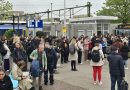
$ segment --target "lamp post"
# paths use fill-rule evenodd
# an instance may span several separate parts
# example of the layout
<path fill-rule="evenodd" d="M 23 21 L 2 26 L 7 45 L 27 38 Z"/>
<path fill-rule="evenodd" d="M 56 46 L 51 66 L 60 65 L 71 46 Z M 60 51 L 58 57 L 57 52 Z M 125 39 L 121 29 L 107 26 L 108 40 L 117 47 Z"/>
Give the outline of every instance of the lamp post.
<path fill-rule="evenodd" d="M 66 0 L 64 0 L 64 27 L 66 30 Z M 63 30 L 63 36 L 66 36 L 66 31 L 64 32 Z"/>

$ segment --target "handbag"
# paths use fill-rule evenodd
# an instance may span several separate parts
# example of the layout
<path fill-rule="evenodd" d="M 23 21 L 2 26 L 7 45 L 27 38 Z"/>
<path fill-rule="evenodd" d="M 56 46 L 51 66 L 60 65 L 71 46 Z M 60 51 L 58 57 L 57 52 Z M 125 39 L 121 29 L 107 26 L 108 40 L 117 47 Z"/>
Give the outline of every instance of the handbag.
<path fill-rule="evenodd" d="M 128 81 L 122 80 L 121 85 L 121 90 L 128 90 L 129 86 L 127 82 Z"/>

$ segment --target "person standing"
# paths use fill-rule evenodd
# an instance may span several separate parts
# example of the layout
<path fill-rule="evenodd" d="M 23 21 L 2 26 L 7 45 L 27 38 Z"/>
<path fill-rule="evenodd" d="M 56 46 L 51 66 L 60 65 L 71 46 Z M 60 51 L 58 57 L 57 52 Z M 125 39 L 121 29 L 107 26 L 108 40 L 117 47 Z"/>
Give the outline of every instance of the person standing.
<path fill-rule="evenodd" d="M 88 59 L 89 46 L 89 40 L 87 35 L 84 40 L 83 46 L 84 50 L 84 61 L 87 61 Z"/>
<path fill-rule="evenodd" d="M 128 69 L 127 63 L 128 59 L 128 56 L 129 48 L 128 46 L 125 41 L 124 44 L 120 51 L 121 51 L 121 56 L 123 57 L 123 61 L 124 63 L 125 69 Z"/>
<path fill-rule="evenodd" d="M 98 75 L 98 80 L 100 87 L 102 84 L 102 67 L 104 63 L 104 59 L 103 61 L 104 57 L 104 55 L 102 50 L 100 49 L 99 44 L 100 43 L 95 43 L 95 46 L 92 50 L 92 59 L 90 63 L 93 68 L 93 73 L 94 85 L 98 84 L 97 83 L 97 73 Z M 94 56 L 94 51 L 95 53 L 96 56 Z"/>
<path fill-rule="evenodd" d="M 45 69 L 47 69 L 47 61 L 46 54 L 44 50 L 44 44 L 39 44 L 38 48 L 34 50 L 33 51 L 30 55 L 30 58 L 33 60 L 38 60 L 39 62 L 40 69 L 41 73 L 40 73 L 39 77 L 33 77 L 33 84 L 36 90 L 43 90 L 42 89 L 42 71 Z M 38 78 L 38 84 L 36 81 Z M 38 89 L 38 88 L 39 88 L 40 89 Z"/>
<path fill-rule="evenodd" d="M 1 41 L 2 39 L 2 44 L 4 49 L 2 51 L 3 53 L 5 49 L 6 53 L 7 54 L 3 55 L 3 60 L 4 58 L 3 62 L 4 60 L 4 68 L 6 72 L 7 70 L 7 73 L 10 69 L 10 60 L 9 60 L 11 52 L 10 51 L 9 46 L 8 48 L 6 37 L 2 37 Z M 2 46 L 1 45 L 1 47 L 2 47 Z"/>
<path fill-rule="evenodd" d="M 44 70 L 44 84 L 47 85 L 48 83 L 48 71 L 50 75 L 50 77 L 49 75 L 50 85 L 53 85 L 54 83 L 54 62 L 56 58 L 56 53 L 52 47 L 51 46 L 51 42 L 46 42 L 45 45 L 45 49 L 47 60 L 47 69 Z"/>
<path fill-rule="evenodd" d="M 78 64 L 82 64 L 82 56 L 83 46 L 82 41 L 83 41 L 81 37 L 78 39 L 77 45 L 78 49 Z"/>
<path fill-rule="evenodd" d="M 71 60 L 71 70 L 73 71 L 77 71 L 76 66 L 76 62 L 78 58 L 77 56 L 78 56 L 77 52 L 77 48 L 76 39 L 74 36 L 71 40 L 69 47 L 69 60 Z"/>
<path fill-rule="evenodd" d="M 122 56 L 118 53 L 118 48 L 114 46 L 111 47 L 112 53 L 107 57 L 109 64 L 110 75 L 111 81 L 111 90 L 115 90 L 115 85 L 117 81 L 118 90 L 121 90 L 121 83 L 125 76 L 125 74 L 123 60 Z"/>

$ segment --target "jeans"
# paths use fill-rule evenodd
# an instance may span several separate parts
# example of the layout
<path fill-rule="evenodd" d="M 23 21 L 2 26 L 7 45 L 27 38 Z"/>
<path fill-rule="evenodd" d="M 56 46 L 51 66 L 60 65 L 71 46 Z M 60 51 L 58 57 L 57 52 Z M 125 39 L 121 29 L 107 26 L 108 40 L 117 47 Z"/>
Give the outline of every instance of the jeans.
<path fill-rule="evenodd" d="M 127 67 L 127 60 L 123 60 L 124 66 Z"/>
<path fill-rule="evenodd" d="M 54 74 L 53 76 L 54 71 L 54 67 L 53 66 L 49 66 L 48 65 L 47 70 L 44 71 L 44 83 L 47 84 L 48 82 L 48 71 L 50 75 L 49 77 L 50 83 L 53 84 L 54 82 Z"/>
<path fill-rule="evenodd" d="M 115 85 L 117 81 L 117 83 L 118 89 L 116 90 L 121 90 L 121 86 L 122 78 L 121 76 L 112 76 L 111 74 L 111 90 L 115 90 Z"/>

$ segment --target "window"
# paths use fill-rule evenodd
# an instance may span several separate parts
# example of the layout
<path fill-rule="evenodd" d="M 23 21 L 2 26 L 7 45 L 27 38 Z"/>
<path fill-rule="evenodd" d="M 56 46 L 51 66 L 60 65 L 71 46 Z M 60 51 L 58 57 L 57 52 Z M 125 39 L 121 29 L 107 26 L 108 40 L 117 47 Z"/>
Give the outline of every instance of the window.
<path fill-rule="evenodd" d="M 102 25 L 101 24 L 97 24 L 97 30 L 100 31 L 102 30 Z"/>
<path fill-rule="evenodd" d="M 104 30 L 108 30 L 108 24 L 104 24 Z"/>

